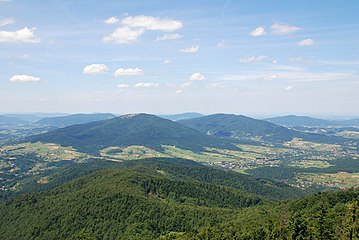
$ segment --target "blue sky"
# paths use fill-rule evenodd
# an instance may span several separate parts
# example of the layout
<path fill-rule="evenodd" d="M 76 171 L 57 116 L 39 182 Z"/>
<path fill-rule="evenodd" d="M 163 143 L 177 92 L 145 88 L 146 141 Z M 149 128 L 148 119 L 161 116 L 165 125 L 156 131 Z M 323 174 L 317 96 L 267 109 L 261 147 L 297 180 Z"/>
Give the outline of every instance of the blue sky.
<path fill-rule="evenodd" d="M 70 1 L 0 0 L 0 112 L 103 112 L 126 113 L 132 112 L 173 113 L 191 111 L 206 113 L 223 112 L 252 115 L 300 114 L 315 115 L 358 115 L 359 93 L 359 2 L 355 0 L 282 1 L 278 0 L 259 1 L 165 1 L 159 0 L 137 1 L 91 1 L 77 0 Z"/>

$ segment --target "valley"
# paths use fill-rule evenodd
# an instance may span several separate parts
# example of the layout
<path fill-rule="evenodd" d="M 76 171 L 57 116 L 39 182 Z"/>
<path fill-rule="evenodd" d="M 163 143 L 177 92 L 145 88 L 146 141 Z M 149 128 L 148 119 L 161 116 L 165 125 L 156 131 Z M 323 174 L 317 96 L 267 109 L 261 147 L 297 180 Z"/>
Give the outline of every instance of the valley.
<path fill-rule="evenodd" d="M 181 124 L 184 120 L 176 122 L 148 114 L 129 114 L 113 118 L 65 126 L 61 122 L 61 117 L 55 119 L 58 126 L 36 125 L 36 129 L 28 128 L 23 136 L 24 126 L 4 130 L 3 143 L 0 147 L 0 215 L 11 225 L 11 214 L 19 215 L 18 210 L 7 211 L 4 204 L 23 204 L 27 218 L 22 221 L 22 225 L 29 225 L 32 220 L 37 221 L 36 230 L 32 227 L 20 231 L 14 226 L 7 226 L 2 236 L 8 239 L 36 236 L 41 240 L 51 236 L 104 236 L 102 231 L 95 230 L 106 226 L 95 224 L 91 217 L 78 221 L 65 213 L 73 211 L 84 211 L 98 218 L 112 219 L 107 227 L 110 232 L 104 239 L 110 239 L 115 236 L 130 236 L 135 239 L 169 239 L 192 239 L 213 230 L 213 240 L 223 233 L 218 229 L 226 228 L 225 234 L 232 232 L 227 228 L 233 218 L 233 223 L 247 228 L 245 232 L 251 236 L 259 234 L 276 234 L 282 227 L 267 228 L 267 222 L 281 220 L 281 210 L 275 206 L 279 203 L 290 213 L 285 217 L 297 219 L 298 212 L 306 216 L 308 228 L 317 228 L 307 208 L 292 210 L 298 199 L 317 192 L 339 190 L 355 191 L 359 184 L 359 161 L 358 142 L 354 137 L 334 134 L 322 135 L 312 132 L 293 130 L 246 117 L 225 114 L 209 116 L 211 123 L 202 128 L 199 124 L 207 116 L 199 116 L 193 120 L 197 123 L 190 127 Z M 112 210 L 115 215 L 102 215 L 94 212 L 100 202 L 106 202 L 104 208 L 111 209 L 116 205 L 120 210 L 132 203 L 131 211 L 126 213 Z M 336 207 L 342 210 L 331 210 L 333 206 L 326 206 L 327 211 L 347 216 L 346 204 L 356 204 L 351 199 L 348 203 L 339 199 Z M 49 211 L 66 210 L 58 216 L 46 211 L 30 216 L 34 210 L 25 210 L 49 205 Z M 44 221 L 35 220 L 43 217 L 47 215 L 59 231 L 49 232 Z M 149 207 L 160 212 L 162 221 L 166 221 L 166 227 L 154 221 L 155 214 L 142 209 Z M 251 213 L 257 225 L 247 225 L 239 219 Z M 70 116 L 63 121 L 82 118 L 90 116 Z M 292 224 L 282 225 L 291 235 Z M 118 223 L 114 222 L 120 215 L 126 221 Z M 74 222 L 76 227 L 68 228 L 69 222 Z M 68 205 L 68 201 L 75 201 L 76 205 Z M 336 214 L 337 224 L 342 220 Z M 146 229 L 141 235 L 135 232 Z M 68 219 L 61 223 L 57 219 Z M 222 121 L 232 123 L 223 125 Z M 292 201 L 286 203 L 281 200 Z M 264 216 L 261 211 L 267 212 Z"/>

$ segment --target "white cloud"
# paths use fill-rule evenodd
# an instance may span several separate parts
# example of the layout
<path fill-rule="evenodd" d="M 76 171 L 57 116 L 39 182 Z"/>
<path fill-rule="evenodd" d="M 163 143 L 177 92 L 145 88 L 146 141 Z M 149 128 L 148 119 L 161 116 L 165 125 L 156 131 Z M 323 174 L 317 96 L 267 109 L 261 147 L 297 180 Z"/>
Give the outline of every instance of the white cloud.
<path fill-rule="evenodd" d="M 312 39 L 307 38 L 309 39 L 305 39 L 303 40 L 298 42 L 297 45 L 302 46 L 310 46 L 314 44 L 314 40 Z"/>
<path fill-rule="evenodd" d="M 225 46 L 225 41 L 222 41 L 218 43 L 217 46 L 219 48 L 224 48 Z"/>
<path fill-rule="evenodd" d="M 135 87 L 142 88 L 154 88 L 160 86 L 160 84 L 151 82 L 143 83 L 145 82 L 142 82 L 135 84 Z"/>
<path fill-rule="evenodd" d="M 181 83 L 181 87 L 188 87 L 192 85 L 192 82 L 190 81 L 186 81 L 188 82 L 184 82 L 182 85 Z"/>
<path fill-rule="evenodd" d="M 188 48 L 181 49 L 178 51 L 185 53 L 194 53 L 198 52 L 199 48 L 199 47 L 197 44 L 196 46 L 186 47 Z"/>
<path fill-rule="evenodd" d="M 163 63 L 166 64 L 171 64 L 171 60 L 167 59 L 166 60 L 165 59 Z"/>
<path fill-rule="evenodd" d="M 104 23 L 110 25 L 115 24 L 119 22 L 119 19 L 116 17 L 111 17 L 107 19 L 102 23 Z"/>
<path fill-rule="evenodd" d="M 277 35 L 284 35 L 292 33 L 297 31 L 301 29 L 300 27 L 292 26 L 288 24 L 284 23 L 274 23 L 271 27 L 271 33 Z"/>
<path fill-rule="evenodd" d="M 178 90 L 174 93 L 179 94 L 183 93 L 183 90 Z"/>
<path fill-rule="evenodd" d="M 116 86 L 119 88 L 127 88 L 130 86 L 127 84 L 120 84 Z"/>
<path fill-rule="evenodd" d="M 5 19 L 0 19 L 0 27 L 8 25 L 15 23 L 15 19 L 13 18 L 3 18 Z"/>
<path fill-rule="evenodd" d="M 265 77 L 264 76 L 264 80 L 272 80 L 277 79 L 277 75 L 273 74 L 272 75 Z"/>
<path fill-rule="evenodd" d="M 260 26 L 261 27 L 258 27 L 249 33 L 250 35 L 255 37 L 259 36 L 263 36 L 267 34 L 264 27 Z"/>
<path fill-rule="evenodd" d="M 117 77 L 120 76 L 133 76 L 142 75 L 143 73 L 142 69 L 138 68 L 131 68 L 123 69 L 125 68 L 120 68 L 116 70 L 114 75 Z"/>
<path fill-rule="evenodd" d="M 206 78 L 203 74 L 196 72 L 198 73 L 194 73 L 190 76 L 189 80 L 191 81 L 194 81 L 205 80 Z"/>
<path fill-rule="evenodd" d="M 357 74 L 345 72 L 325 72 L 293 71 L 294 72 L 286 71 L 278 72 L 274 74 L 266 71 L 258 72 L 253 73 L 249 72 L 248 73 L 227 75 L 222 76 L 221 80 L 226 81 L 249 81 L 266 80 L 270 80 L 271 76 L 275 79 L 288 80 L 292 82 L 308 82 L 331 81 L 357 80 L 359 77 Z"/>
<path fill-rule="evenodd" d="M 175 34 L 171 34 L 167 33 L 163 35 L 164 36 L 157 37 L 156 41 L 160 41 L 173 40 L 179 39 L 183 37 L 183 36 L 177 33 Z"/>
<path fill-rule="evenodd" d="M 142 28 L 148 30 L 156 30 L 168 32 L 174 31 L 183 27 L 183 23 L 177 20 L 175 20 L 167 18 L 158 18 L 150 16 L 146 16 L 143 15 L 139 16 L 130 16 L 125 18 L 121 21 L 123 25 L 125 25 L 134 28 Z"/>
<path fill-rule="evenodd" d="M 83 73 L 86 74 L 95 74 L 106 73 L 110 70 L 108 68 L 105 64 L 90 64 L 92 65 L 85 66 L 83 70 Z"/>
<path fill-rule="evenodd" d="M 42 80 L 40 78 L 28 75 L 16 75 L 12 76 L 9 80 L 12 82 L 31 82 L 38 81 Z"/>
<path fill-rule="evenodd" d="M 270 59 L 266 56 L 263 55 L 259 56 L 247 56 L 243 58 L 242 57 L 239 61 L 242 63 L 248 64 L 251 63 L 263 62 L 268 60 Z"/>
<path fill-rule="evenodd" d="M 109 42 L 113 41 L 119 43 L 125 43 L 127 44 L 137 42 L 139 37 L 144 33 L 144 29 L 134 29 L 127 27 L 118 27 L 113 33 L 109 35 L 104 37 L 103 40 L 105 42 Z"/>
<path fill-rule="evenodd" d="M 288 86 L 284 88 L 286 89 L 285 90 L 289 91 L 292 90 L 293 90 L 293 86 Z"/>
<path fill-rule="evenodd" d="M 29 28 L 25 27 L 16 31 L 0 31 L 0 42 L 6 42 L 17 43 L 21 42 L 26 43 L 40 43 L 41 41 L 41 39 L 35 36 L 34 33 L 34 32 L 36 28 Z"/>

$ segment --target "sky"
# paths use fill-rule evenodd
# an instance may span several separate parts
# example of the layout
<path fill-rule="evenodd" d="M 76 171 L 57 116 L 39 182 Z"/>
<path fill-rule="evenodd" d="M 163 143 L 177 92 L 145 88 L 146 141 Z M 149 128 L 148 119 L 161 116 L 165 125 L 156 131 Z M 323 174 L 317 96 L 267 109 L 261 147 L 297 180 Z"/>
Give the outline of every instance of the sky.
<path fill-rule="evenodd" d="M 0 112 L 101 112 L 124 113 L 143 112 L 159 114 L 168 114 L 193 111 L 207 114 L 219 112 L 252 115 L 273 115 L 296 114 L 317 116 L 326 115 L 344 115 L 359 116 L 359 0 L 308 0 L 294 1 L 272 0 L 195 0 L 191 1 L 137 0 L 126 1 L 120 0 L 61 0 L 0 0 Z"/>

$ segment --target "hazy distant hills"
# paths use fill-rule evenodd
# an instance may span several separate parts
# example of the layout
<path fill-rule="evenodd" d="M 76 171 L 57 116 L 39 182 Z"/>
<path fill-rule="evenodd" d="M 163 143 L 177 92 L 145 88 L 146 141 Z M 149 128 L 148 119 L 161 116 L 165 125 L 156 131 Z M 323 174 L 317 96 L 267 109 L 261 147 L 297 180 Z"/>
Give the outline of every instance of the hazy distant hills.
<path fill-rule="evenodd" d="M 204 134 L 194 129 L 182 125 L 169 120 L 152 115 L 146 114 L 130 114 L 106 120 L 70 126 L 39 135 L 31 136 L 25 140 L 33 142 L 39 141 L 46 142 L 57 143 L 64 146 L 72 146 L 81 151 L 93 153 L 97 153 L 101 149 L 111 146 L 123 146 L 139 145 L 149 147 L 153 149 L 162 149 L 160 145 L 172 145 L 183 149 L 196 150 L 203 150 L 203 147 L 216 147 L 232 149 L 235 148 L 228 140 L 218 138 Z"/>
<path fill-rule="evenodd" d="M 283 142 L 292 140 L 294 138 L 299 138 L 310 141 L 333 143 L 343 141 L 343 139 L 339 137 L 328 136 L 297 131 L 262 120 L 255 119 L 241 115 L 227 114 L 214 114 L 192 119 L 177 121 L 181 124 L 198 130 L 204 133 L 220 137 L 225 137 L 236 138 L 242 140 L 247 140 L 275 142 Z"/>
<path fill-rule="evenodd" d="M 204 116 L 203 114 L 194 112 L 189 112 L 185 113 L 170 115 L 157 115 L 160 117 L 174 121 L 177 121 L 187 119 L 195 118 Z"/>
<path fill-rule="evenodd" d="M 77 124 L 89 123 L 90 122 L 99 121 L 109 119 L 117 117 L 116 116 L 110 113 L 95 113 L 91 114 L 75 114 L 64 116 L 52 117 L 44 118 L 34 123 L 38 124 L 43 125 L 60 127 L 64 127 Z"/>
<path fill-rule="evenodd" d="M 284 127 L 280 126 L 264 121 L 255 119 L 241 115 L 227 114 L 215 114 L 186 120 L 177 121 L 181 124 L 196 129 L 204 133 L 220 137 L 231 137 L 236 138 L 245 139 L 253 137 L 260 137 L 267 140 L 282 141 L 287 141 L 292 140 L 293 137 L 302 137 L 302 134 Z"/>
<path fill-rule="evenodd" d="M 343 127 L 358 126 L 359 126 L 359 118 L 357 118 L 346 120 L 330 120 L 320 119 L 304 116 L 288 115 L 286 116 L 276 117 L 264 119 L 264 120 L 278 125 L 294 127 L 298 126 L 319 127 L 341 126 Z"/>
<path fill-rule="evenodd" d="M 21 125 L 27 124 L 28 122 L 26 121 L 12 116 L 0 115 L 0 129 L 3 128 L 10 128 L 15 127 Z"/>

